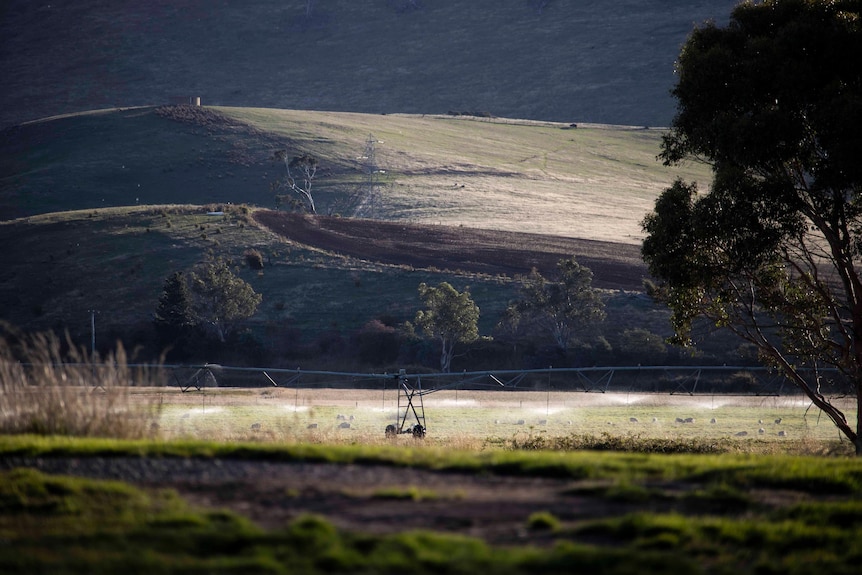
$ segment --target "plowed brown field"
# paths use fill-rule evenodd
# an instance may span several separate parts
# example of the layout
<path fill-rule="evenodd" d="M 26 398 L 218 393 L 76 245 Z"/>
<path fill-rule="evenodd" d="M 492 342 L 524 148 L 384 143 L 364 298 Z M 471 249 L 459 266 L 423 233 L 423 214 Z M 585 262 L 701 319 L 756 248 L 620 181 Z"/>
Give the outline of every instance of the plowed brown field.
<path fill-rule="evenodd" d="M 594 275 L 593 285 L 599 289 L 642 290 L 642 281 L 648 272 L 641 258 L 639 246 L 545 235 L 362 219 L 353 219 L 261 210 L 253 215 L 258 222 L 292 242 L 325 251 L 364 260 L 396 265 L 405 265 L 420 269 L 426 268 L 510 276 L 528 273 L 534 267 L 547 277 L 552 276 L 558 260 L 574 256 L 579 263 L 591 269 Z"/>

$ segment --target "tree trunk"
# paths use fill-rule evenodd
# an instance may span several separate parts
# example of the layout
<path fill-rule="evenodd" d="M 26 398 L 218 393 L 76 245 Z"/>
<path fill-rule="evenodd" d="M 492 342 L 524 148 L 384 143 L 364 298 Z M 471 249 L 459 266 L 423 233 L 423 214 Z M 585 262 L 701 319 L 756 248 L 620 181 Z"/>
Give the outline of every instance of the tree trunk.
<path fill-rule="evenodd" d="M 862 382 L 858 382 L 856 386 L 856 392 L 857 422 L 856 429 L 857 427 L 856 437 L 853 442 L 855 447 L 855 456 L 862 456 Z"/>
<path fill-rule="evenodd" d="M 441 371 L 447 374 L 450 370 L 451 362 L 454 352 L 454 339 L 450 340 L 446 338 L 441 338 L 442 348 L 440 361 Z"/>

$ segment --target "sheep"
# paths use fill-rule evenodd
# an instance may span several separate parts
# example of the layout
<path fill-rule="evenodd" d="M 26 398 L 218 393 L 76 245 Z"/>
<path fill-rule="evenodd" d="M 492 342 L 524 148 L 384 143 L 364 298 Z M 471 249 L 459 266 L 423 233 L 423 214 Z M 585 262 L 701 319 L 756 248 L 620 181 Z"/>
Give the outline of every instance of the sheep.
<path fill-rule="evenodd" d="M 774 422 L 777 425 L 781 423 L 782 422 L 782 418 L 778 417 L 780 418 L 775 419 Z"/>
<path fill-rule="evenodd" d="M 519 419 L 516 424 L 519 425 L 523 425 L 525 424 L 525 420 L 523 419 Z"/>
<path fill-rule="evenodd" d="M 347 422 L 344 422 L 339 425 L 339 428 L 344 429 L 349 429 L 351 428 L 351 424 Z"/>
<path fill-rule="evenodd" d="M 316 429 L 318 428 L 318 424 L 316 423 L 312 423 L 307 426 L 307 429 Z"/>
<path fill-rule="evenodd" d="M 778 432 L 778 436 L 780 437 L 784 437 L 786 436 L 786 432 L 783 430 L 782 430 Z"/>
<path fill-rule="evenodd" d="M 759 428 L 758 431 L 759 434 L 763 434 L 765 433 L 765 429 L 763 428 Z"/>
<path fill-rule="evenodd" d="M 749 434 L 745 431 L 742 431 L 735 434 L 735 435 L 739 437 L 743 437 L 748 435 Z"/>
<path fill-rule="evenodd" d="M 717 419 L 715 418 L 711 418 L 710 422 L 711 424 L 715 424 L 717 423 Z"/>
<path fill-rule="evenodd" d="M 261 424 L 259 423 L 254 423 L 251 425 L 251 429 L 254 431 L 259 431 L 261 428 Z"/>
<path fill-rule="evenodd" d="M 639 423 L 639 422 L 638 418 L 634 417 L 630 417 L 629 421 L 632 423 Z"/>
<path fill-rule="evenodd" d="M 684 423 L 695 423 L 695 418 L 691 417 L 689 417 L 684 419 Z"/>

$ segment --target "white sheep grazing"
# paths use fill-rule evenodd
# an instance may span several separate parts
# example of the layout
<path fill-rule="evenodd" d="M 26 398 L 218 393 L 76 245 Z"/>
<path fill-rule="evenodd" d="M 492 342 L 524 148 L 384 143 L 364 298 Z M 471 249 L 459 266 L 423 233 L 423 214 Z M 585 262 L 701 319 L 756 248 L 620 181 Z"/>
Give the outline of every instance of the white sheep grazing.
<path fill-rule="evenodd" d="M 782 418 L 778 418 L 774 420 L 775 425 L 776 424 L 780 424 L 782 422 Z"/>
<path fill-rule="evenodd" d="M 715 418 L 711 418 L 710 422 L 711 424 L 715 424 L 717 423 L 717 419 Z"/>
<path fill-rule="evenodd" d="M 763 434 L 765 433 L 765 429 L 761 428 L 759 428 L 758 431 L 759 434 Z"/>
<path fill-rule="evenodd" d="M 678 417 L 675 419 L 676 423 L 683 423 L 685 422 L 682 418 Z"/>
<path fill-rule="evenodd" d="M 638 418 L 634 417 L 632 417 L 628 420 L 632 423 L 639 423 L 639 422 Z"/>
<path fill-rule="evenodd" d="M 778 436 L 780 437 L 784 437 L 786 436 L 786 432 L 783 430 L 782 430 L 778 432 Z"/>
<path fill-rule="evenodd" d="M 695 423 L 695 418 L 691 417 L 689 417 L 684 419 L 684 423 Z"/>

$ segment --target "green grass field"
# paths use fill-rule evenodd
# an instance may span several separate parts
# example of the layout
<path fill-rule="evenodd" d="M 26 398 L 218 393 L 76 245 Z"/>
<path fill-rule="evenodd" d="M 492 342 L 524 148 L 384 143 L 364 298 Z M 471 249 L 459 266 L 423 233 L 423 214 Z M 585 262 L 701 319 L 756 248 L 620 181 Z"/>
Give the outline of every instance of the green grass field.
<path fill-rule="evenodd" d="M 0 472 L 0 535 L 10 544 L 0 546 L 0 565 L 5 573 L 111 573 L 116 571 L 190 573 L 400 573 L 464 573 L 484 571 L 499 573 L 557 573 L 585 567 L 607 573 L 795 573 L 855 573 L 860 555 L 860 467 L 859 460 L 780 456 L 616 454 L 612 453 L 474 452 L 413 447 L 321 446 L 301 445 L 272 448 L 252 442 L 232 445 L 201 442 L 133 442 L 0 436 L 0 454 L 43 457 L 130 456 L 265 459 L 395 465 L 482 474 L 569 478 L 565 493 L 574 502 L 598 501 L 616 512 L 600 517 L 561 520 L 547 511 L 537 510 L 524 519 L 523 530 L 539 533 L 543 545 L 493 547 L 476 538 L 410 530 L 381 535 L 340 530 L 324 517 L 303 515 L 281 529 L 264 530 L 233 511 L 194 508 L 168 488 L 140 489 L 127 483 L 48 475 L 29 468 Z M 420 514 L 423 505 L 435 505 L 439 494 L 413 486 L 404 490 L 381 489 L 369 495 L 379 509 L 406 498 Z"/>
<path fill-rule="evenodd" d="M 712 395 L 691 396 L 662 394 L 519 391 L 498 392 L 454 390 L 450 389 L 426 395 L 424 404 L 429 446 L 492 447 L 515 439 L 522 443 L 538 437 L 550 446 L 555 438 L 586 435 L 604 435 L 680 441 L 724 442 L 743 451 L 777 452 L 839 441 L 838 431 L 800 396 L 751 397 Z M 237 441 L 340 443 L 385 443 L 383 428 L 397 420 L 398 400 L 395 389 L 365 390 L 340 390 L 305 388 L 236 390 L 213 388 L 183 394 L 175 388 L 138 394 L 139 399 L 157 397 L 160 406 L 159 435 L 168 439 L 185 438 Z M 851 421 L 856 415 L 848 399 L 845 412 Z M 396 439 L 401 442 L 414 440 L 406 435 Z M 695 419 L 690 423 L 677 423 L 676 419 Z M 416 422 L 411 414 L 406 423 Z M 407 405 L 402 395 L 402 409 Z M 349 422 L 350 428 L 339 428 Z"/>

